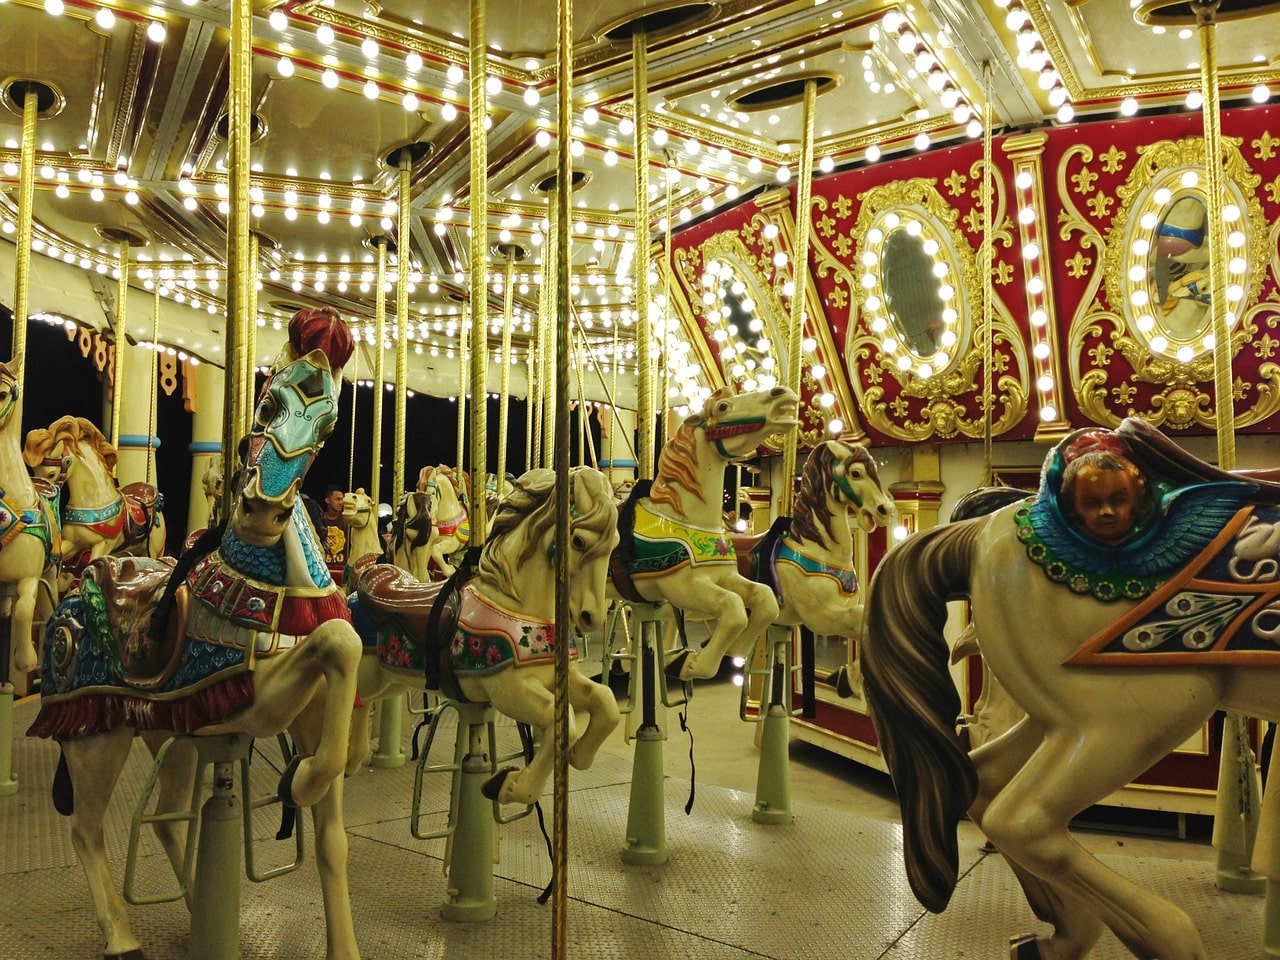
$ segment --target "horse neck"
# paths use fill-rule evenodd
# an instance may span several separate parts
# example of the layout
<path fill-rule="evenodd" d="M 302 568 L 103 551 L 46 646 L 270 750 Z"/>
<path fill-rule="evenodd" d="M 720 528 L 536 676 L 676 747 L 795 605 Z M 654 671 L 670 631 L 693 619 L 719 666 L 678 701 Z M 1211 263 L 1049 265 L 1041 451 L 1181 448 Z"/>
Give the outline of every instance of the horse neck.
<path fill-rule="evenodd" d="M 434 519 L 438 522 L 447 522 L 460 515 L 466 515 L 466 509 L 452 484 L 446 485 L 447 481 L 442 478 L 438 482 L 441 493 L 438 514 Z"/>
<path fill-rule="evenodd" d="M 846 505 L 828 493 L 826 497 L 826 505 L 831 514 L 831 526 L 834 536 L 829 538 L 825 529 L 816 516 L 811 513 L 811 524 L 818 532 L 818 540 L 802 538 L 793 535 L 785 538 L 798 545 L 806 552 L 826 562 L 849 568 L 852 564 L 853 552 L 853 540 L 852 531 L 846 516 Z"/>
<path fill-rule="evenodd" d="M 348 556 L 353 560 L 367 553 L 381 553 L 381 547 L 377 533 L 371 522 L 367 522 L 362 526 L 351 526 L 350 531 L 352 541 Z"/>
<path fill-rule="evenodd" d="M 21 434 L 22 404 L 19 399 L 14 405 L 7 420 L 0 427 L 0 483 L 4 497 L 13 507 L 24 507 L 33 504 L 36 499 L 35 489 L 22 454 L 20 439 Z"/>
<path fill-rule="evenodd" d="M 332 584 L 321 550 L 309 518 L 301 501 L 298 497 L 290 524 L 285 529 L 280 542 L 284 546 L 254 547 L 238 540 L 234 551 L 223 550 L 223 561 L 240 573 L 252 576 L 256 573 L 228 560 L 228 553 L 238 556 L 250 555 L 260 550 L 264 555 L 278 551 L 283 557 L 284 565 L 282 586 L 307 590 L 321 589 Z M 229 524 L 222 540 L 225 548 L 234 535 Z"/>
<path fill-rule="evenodd" d="M 550 531 L 538 531 L 539 541 L 531 559 L 519 564 L 514 557 L 507 560 L 506 566 L 519 580 L 518 584 L 507 585 L 496 574 L 499 567 L 482 563 L 481 574 L 470 581 L 477 593 L 484 598 L 510 611 L 518 611 L 526 620 L 549 622 L 555 619 L 555 592 L 554 569 L 550 562 L 544 562 L 548 555 L 547 545 L 550 540 Z M 524 538 L 516 537 L 513 530 L 487 543 L 484 550 L 495 552 L 486 559 L 494 560 L 505 554 L 517 551 L 523 544 Z"/>
<path fill-rule="evenodd" d="M 67 475 L 66 486 L 68 493 L 67 504 L 83 507 L 103 506 L 119 500 L 120 494 L 106 469 L 105 463 L 96 455 L 88 453 L 82 449 L 80 453 L 74 457 Z"/>
<path fill-rule="evenodd" d="M 724 461 L 713 448 L 712 444 L 699 434 L 696 463 L 694 471 L 701 493 L 690 489 L 674 477 L 665 475 L 660 469 L 654 484 L 661 483 L 666 489 L 672 492 L 679 502 L 675 518 L 706 529 L 719 529 L 723 526 L 722 505 L 724 486 Z M 656 512 L 666 516 L 668 512 L 659 508 Z"/>

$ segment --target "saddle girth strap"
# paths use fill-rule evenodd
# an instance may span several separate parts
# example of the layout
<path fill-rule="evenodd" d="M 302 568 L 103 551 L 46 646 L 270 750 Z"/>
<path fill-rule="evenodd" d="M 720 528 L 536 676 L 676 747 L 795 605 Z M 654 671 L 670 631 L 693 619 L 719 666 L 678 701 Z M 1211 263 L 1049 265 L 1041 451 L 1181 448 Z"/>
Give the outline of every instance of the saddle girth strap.
<path fill-rule="evenodd" d="M 468 702 L 459 685 L 450 665 L 450 644 L 441 640 L 440 625 L 445 611 L 467 583 L 478 573 L 478 566 L 482 547 L 473 547 L 467 549 L 455 572 L 446 582 L 430 611 L 427 623 L 427 633 L 423 640 L 425 648 L 424 660 L 426 685 L 428 690 L 439 690 L 446 696 L 459 702 Z"/>
<path fill-rule="evenodd" d="M 634 558 L 634 528 L 636 504 L 642 499 L 648 497 L 652 488 L 652 480 L 641 480 L 634 485 L 627 498 L 619 508 L 617 528 L 620 538 L 618 547 L 610 554 L 609 565 L 610 578 L 620 597 L 632 603 L 641 603 L 646 602 L 636 588 L 631 575 L 631 564 Z"/>

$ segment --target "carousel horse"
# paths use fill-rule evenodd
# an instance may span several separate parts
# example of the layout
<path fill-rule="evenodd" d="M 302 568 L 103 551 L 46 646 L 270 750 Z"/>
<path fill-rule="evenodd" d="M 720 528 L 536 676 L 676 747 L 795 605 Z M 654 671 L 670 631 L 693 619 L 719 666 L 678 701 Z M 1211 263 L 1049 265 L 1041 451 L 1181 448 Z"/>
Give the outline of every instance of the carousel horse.
<path fill-rule="evenodd" d="M 218 454 L 208 458 L 208 463 L 201 479 L 202 489 L 208 505 L 208 518 L 206 524 L 210 527 L 215 526 L 222 520 L 218 515 L 221 505 L 224 476 L 222 457 Z"/>
<path fill-rule="evenodd" d="M 956 822 L 967 812 L 1011 864 L 1035 913 L 1055 927 L 1051 935 L 1017 937 L 1010 954 L 1017 960 L 1079 960 L 1087 955 L 1105 926 L 1138 958 L 1206 960 L 1208 953 L 1185 912 L 1107 867 L 1078 845 L 1067 832 L 1070 819 L 1132 780 L 1194 733 L 1219 709 L 1280 721 L 1280 649 L 1275 610 L 1280 608 L 1280 486 L 1259 475 L 1224 472 L 1194 459 L 1141 420 L 1130 418 L 1111 431 L 1076 431 L 1049 452 L 1037 496 L 981 517 L 945 524 L 908 538 L 883 559 L 870 585 L 861 654 L 865 692 L 902 809 L 907 876 L 917 898 L 931 911 L 944 910 L 957 882 Z M 960 700 L 948 669 L 949 649 L 942 635 L 949 599 L 969 597 L 974 638 L 991 673 L 1026 715 L 1005 733 L 968 753 L 957 728 Z"/>
<path fill-rule="evenodd" d="M 63 574 L 74 576 L 90 562 L 110 553 L 126 553 L 156 557 L 163 553 L 166 533 L 163 511 L 163 497 L 150 483 L 131 483 L 120 489 L 114 477 L 118 456 L 117 451 L 96 426 L 86 418 L 66 416 L 54 422 L 47 430 L 33 430 L 27 437 L 23 456 L 35 476 L 53 482 L 64 476 L 62 504 Z"/>
<path fill-rule="evenodd" d="M 48 588 L 48 597 L 56 597 L 56 570 L 61 551 L 56 502 L 58 491 L 43 480 L 33 480 L 24 462 L 20 442 L 23 400 L 14 370 L 21 368 L 21 356 L 0 365 L 0 614 L 11 619 L 11 645 L 10 664 L 15 674 L 24 675 L 38 667 L 38 656 L 31 629 L 38 615 L 43 613 L 39 588 L 42 579 Z"/>
<path fill-rule="evenodd" d="M 752 455 L 766 437 L 798 428 L 796 395 L 787 388 L 777 388 L 738 395 L 721 388 L 707 400 L 702 410 L 689 416 L 662 449 L 653 483 L 638 482 L 619 512 L 620 546 L 611 560 L 612 596 L 634 602 L 667 602 L 680 610 L 716 623 L 710 637 L 701 649 L 682 652 L 667 665 L 667 671 L 683 680 L 714 677 L 726 653 L 745 657 L 769 625 L 777 620 L 779 609 L 772 590 L 739 574 L 734 546 L 722 523 L 724 468 L 730 461 Z"/>
<path fill-rule="evenodd" d="M 384 546 L 379 535 L 375 508 L 372 500 L 363 489 L 358 487 L 357 491 L 345 493 L 343 499 L 343 515 L 348 524 L 349 536 L 348 555 L 352 568 L 360 558 L 372 555 L 380 559 L 384 552 Z"/>
<path fill-rule="evenodd" d="M 804 625 L 817 634 L 853 637 L 860 635 L 863 611 L 853 559 L 853 537 L 848 520 L 851 516 L 866 533 L 889 522 L 897 512 L 892 499 L 881 486 L 877 465 L 866 448 L 829 440 L 814 448 L 806 462 L 794 504 L 794 516 L 788 520 L 779 519 L 768 533 L 753 537 L 732 537 L 740 574 L 772 587 L 779 603 L 778 626 Z"/>
<path fill-rule="evenodd" d="M 531 762 L 521 771 L 505 767 L 484 786 L 485 795 L 504 803 L 533 804 L 541 795 L 552 769 L 555 692 L 555 557 L 555 472 L 540 468 L 524 474 L 501 504 L 473 575 L 464 585 L 418 582 L 394 565 L 370 565 L 359 571 L 352 603 L 367 646 L 358 689 L 364 704 L 410 687 L 438 689 L 453 699 L 492 704 L 497 712 L 545 731 Z M 569 763 L 585 770 L 620 719 L 616 702 L 609 688 L 586 677 L 577 667 L 573 631 L 590 632 L 603 624 L 607 607 L 605 587 L 610 555 L 617 543 L 617 511 L 604 475 L 587 467 L 570 470 L 569 595 L 571 665 L 568 693 L 571 716 Z"/>
<path fill-rule="evenodd" d="M 450 558 L 465 547 L 470 539 L 469 515 L 459 493 L 459 481 L 451 467 L 439 466 L 434 468 L 424 467 L 419 475 L 418 490 L 430 494 L 431 502 L 432 529 L 426 546 L 427 566 L 433 565 L 446 580 L 456 569 Z"/>
<path fill-rule="evenodd" d="M 432 532 L 432 501 L 429 493 L 414 490 L 403 494 L 393 516 L 392 527 L 391 560 L 393 564 L 411 573 L 415 579 L 425 582 L 429 581 L 429 555 L 426 549 Z"/>
<path fill-rule="evenodd" d="M 102 822 L 136 734 L 155 752 L 173 734 L 213 735 L 242 732 L 261 739 L 288 730 L 299 752 L 280 780 L 279 795 L 286 804 L 313 807 L 317 861 L 324 895 L 329 960 L 358 959 L 348 899 L 342 791 L 361 650 L 344 597 L 332 581 L 299 494 L 305 474 L 337 418 L 341 366 L 354 350 L 350 333 L 333 310 L 300 311 L 290 324 L 289 341 L 260 395 L 227 529 L 208 531 L 181 560 L 107 556 L 90 565 L 79 589 L 61 602 L 46 627 L 41 708 L 29 735 L 57 738 L 63 754 L 54 788 L 59 810 L 70 811 L 73 843 L 84 869 L 108 958 L 142 958 L 107 860 Z M 191 795 L 196 751 L 181 742 L 179 759 L 162 765 L 158 812 L 176 811 Z M 186 824 L 170 823 L 156 827 L 175 870 L 182 869 Z"/>

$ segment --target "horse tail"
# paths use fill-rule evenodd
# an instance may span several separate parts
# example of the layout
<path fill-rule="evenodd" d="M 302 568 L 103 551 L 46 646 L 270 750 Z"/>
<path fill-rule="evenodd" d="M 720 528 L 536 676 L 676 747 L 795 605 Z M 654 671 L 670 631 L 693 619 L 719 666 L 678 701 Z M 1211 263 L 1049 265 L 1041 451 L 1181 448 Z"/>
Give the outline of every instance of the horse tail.
<path fill-rule="evenodd" d="M 949 671 L 949 651 L 941 632 L 947 617 L 947 600 L 967 595 L 972 561 L 984 518 L 939 526 L 907 539 L 880 562 L 869 591 L 861 652 L 866 695 L 879 742 L 898 794 L 904 827 L 904 857 L 910 886 L 921 904 L 934 913 L 944 910 L 958 881 L 957 822 L 969 808 L 977 792 L 977 775 L 955 729 L 962 704 Z"/>
<path fill-rule="evenodd" d="M 74 811 L 74 790 L 72 781 L 64 752 L 60 749 L 59 759 L 51 789 L 52 800 L 56 811 L 63 816 L 71 816 Z"/>

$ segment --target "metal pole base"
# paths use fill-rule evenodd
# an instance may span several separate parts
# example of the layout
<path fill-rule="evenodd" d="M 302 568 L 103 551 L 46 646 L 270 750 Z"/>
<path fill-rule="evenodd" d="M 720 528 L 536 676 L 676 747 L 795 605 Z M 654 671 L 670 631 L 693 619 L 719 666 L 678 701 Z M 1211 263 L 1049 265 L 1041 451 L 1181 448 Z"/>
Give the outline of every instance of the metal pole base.
<path fill-rule="evenodd" d="M 1215 881 L 1218 888 L 1227 892 L 1255 895 L 1262 894 L 1267 884 L 1265 877 L 1252 871 L 1250 867 L 1250 857 L 1220 850 L 1218 854 Z"/>
<path fill-rule="evenodd" d="M 624 863 L 656 865 L 667 862 L 669 855 L 665 841 L 664 777 L 662 732 L 657 727 L 643 727 L 636 733 L 626 843 L 621 853 Z"/>
<path fill-rule="evenodd" d="M 756 800 L 752 815 L 754 821 L 766 824 L 789 824 L 793 819 L 790 802 L 789 755 L 789 716 L 782 706 L 775 704 L 768 708 L 768 712 L 762 724 L 761 751 L 758 769 Z"/>
<path fill-rule="evenodd" d="M 191 910 L 191 929 L 188 953 L 191 960 L 239 960 L 240 881 L 242 842 L 242 802 L 235 792 L 235 762 L 229 760 L 215 762 L 214 792 L 201 808 L 200 831 Z"/>
<path fill-rule="evenodd" d="M 12 771 L 14 687 L 11 683 L 0 683 L 0 797 L 14 795 L 18 789 L 18 782 Z"/>
<path fill-rule="evenodd" d="M 1268 879 L 1265 884 L 1266 890 L 1263 917 L 1264 922 L 1263 939 L 1263 955 L 1268 958 L 1280 958 L 1280 883 Z"/>
<path fill-rule="evenodd" d="M 379 702 L 379 745 L 369 761 L 373 767 L 385 769 L 401 767 L 407 760 L 402 745 L 402 719 L 405 703 L 405 696 L 400 694 L 393 697 L 385 698 Z"/>
<path fill-rule="evenodd" d="M 486 704 L 470 704 L 459 706 L 458 738 L 467 738 L 471 746 L 463 760 L 457 802 L 457 825 L 452 840 L 452 851 L 449 859 L 447 900 L 441 906 L 441 918 L 456 922 L 479 922 L 493 919 L 497 910 L 493 884 L 493 836 L 494 818 L 492 802 L 483 796 L 480 788 L 492 774 L 490 758 L 483 752 L 487 741 Z"/>

